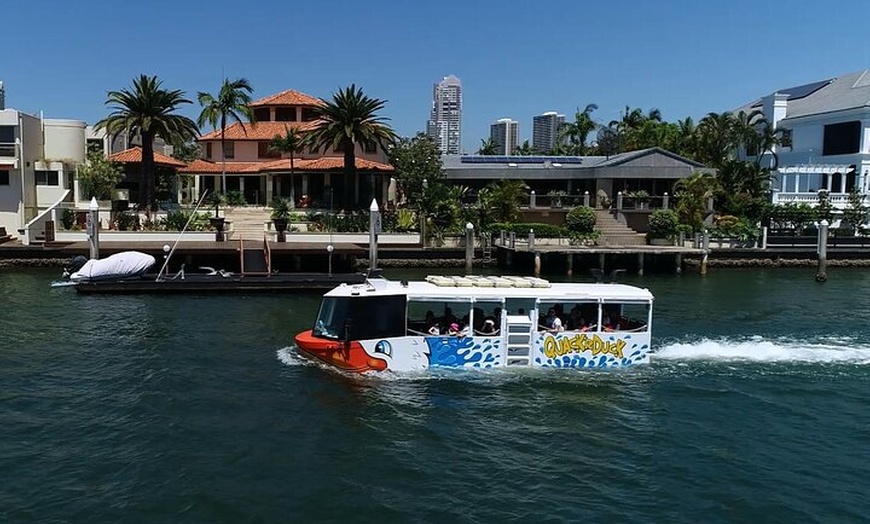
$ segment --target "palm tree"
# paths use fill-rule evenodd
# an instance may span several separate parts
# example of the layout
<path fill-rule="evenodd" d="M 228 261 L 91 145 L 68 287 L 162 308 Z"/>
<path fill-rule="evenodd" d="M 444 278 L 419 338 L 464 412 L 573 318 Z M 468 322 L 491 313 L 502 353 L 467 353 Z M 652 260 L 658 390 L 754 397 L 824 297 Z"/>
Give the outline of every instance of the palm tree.
<path fill-rule="evenodd" d="M 523 143 L 514 150 L 513 154 L 519 156 L 532 156 L 540 153 L 534 146 L 533 147 L 527 139 Z"/>
<path fill-rule="evenodd" d="M 242 122 L 243 115 L 251 123 L 255 122 L 254 111 L 250 108 L 252 88 L 246 78 L 239 78 L 233 81 L 225 78 L 217 97 L 205 92 L 198 92 L 197 97 L 198 101 L 203 108 L 197 121 L 201 127 L 207 123 L 214 128 L 220 126 L 221 134 L 221 149 L 222 167 L 221 190 L 226 194 L 226 182 L 225 133 L 228 119 Z"/>
<path fill-rule="evenodd" d="M 268 149 L 270 152 L 280 154 L 289 153 L 290 157 L 290 179 L 292 184 L 295 165 L 295 154 L 302 151 L 307 144 L 306 138 L 299 134 L 296 129 L 291 129 L 285 125 L 285 136 L 275 135 L 271 140 Z"/>
<path fill-rule="evenodd" d="M 499 145 L 491 138 L 487 139 L 481 139 L 481 146 L 477 153 L 478 155 L 491 156 L 498 154 L 499 149 Z"/>
<path fill-rule="evenodd" d="M 377 115 L 385 107 L 386 101 L 366 96 L 361 89 L 353 84 L 333 94 L 332 100 L 321 100 L 322 104 L 315 109 L 317 119 L 311 132 L 310 139 L 314 148 L 331 147 L 342 151 L 344 156 L 344 166 L 346 178 L 344 196 L 345 204 L 350 203 L 349 191 L 356 174 L 355 148 L 357 144 L 367 148 L 378 147 L 384 150 L 397 139 L 397 135 L 387 124 L 388 118 Z M 372 194 L 374 194 L 374 173 L 370 177 Z"/>
<path fill-rule="evenodd" d="M 574 122 L 566 123 L 560 133 L 560 138 L 567 138 L 570 145 L 570 149 L 571 153 L 580 155 L 586 154 L 587 150 L 586 142 L 589 134 L 599 125 L 592 119 L 591 114 L 594 110 L 598 109 L 598 105 L 594 104 L 588 104 L 582 112 L 578 108 L 575 114 Z"/>
<path fill-rule="evenodd" d="M 193 103 L 184 97 L 184 91 L 164 89 L 160 80 L 155 76 L 140 75 L 132 84 L 132 89 L 125 88 L 119 91 L 108 91 L 105 104 L 112 106 L 110 114 L 95 124 L 95 129 L 103 129 L 114 138 L 122 133 L 129 137 L 138 135 L 142 142 L 141 185 L 143 191 L 139 204 L 144 203 L 146 213 L 150 218 L 154 197 L 155 176 L 154 169 L 154 152 L 153 143 L 156 136 L 169 143 L 179 140 L 186 141 L 198 136 L 198 128 L 195 122 L 189 118 L 174 113 L 181 105 Z"/>

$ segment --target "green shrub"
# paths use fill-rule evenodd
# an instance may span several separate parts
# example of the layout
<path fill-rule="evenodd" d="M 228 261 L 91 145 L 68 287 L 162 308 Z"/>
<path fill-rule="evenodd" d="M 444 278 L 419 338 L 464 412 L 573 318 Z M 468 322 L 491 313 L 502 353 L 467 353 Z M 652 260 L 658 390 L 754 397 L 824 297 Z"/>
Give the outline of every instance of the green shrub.
<path fill-rule="evenodd" d="M 61 217 L 61 221 L 62 227 L 66 230 L 72 230 L 76 223 L 76 213 L 74 209 L 69 208 L 65 208 L 62 213 Z"/>
<path fill-rule="evenodd" d="M 120 212 L 115 215 L 115 225 L 118 231 L 135 231 L 139 229 L 139 221 L 137 215 L 129 212 Z"/>
<path fill-rule="evenodd" d="M 596 221 L 596 216 L 595 212 L 591 207 L 585 206 L 579 206 L 572 209 L 566 216 L 566 228 L 573 233 L 591 233 L 594 229 Z"/>
<path fill-rule="evenodd" d="M 679 217 L 677 213 L 670 209 L 659 209 L 650 214 L 649 221 L 649 227 L 647 235 L 647 239 L 672 239 L 678 235 Z"/>
<path fill-rule="evenodd" d="M 490 226 L 489 230 L 496 233 L 500 231 L 512 232 L 519 236 L 527 236 L 530 230 L 533 230 L 536 238 L 557 238 L 569 236 L 567 229 L 561 226 L 543 223 L 494 223 Z"/>
<path fill-rule="evenodd" d="M 166 218 L 162 220 L 160 226 L 169 231 L 181 231 L 187 223 L 193 212 L 186 210 L 177 210 L 167 214 Z M 187 230 L 192 231 L 201 231 L 205 230 L 209 222 L 209 215 L 206 213 L 196 213 L 188 226 Z"/>
<path fill-rule="evenodd" d="M 228 191 L 226 194 L 226 201 L 229 206 L 243 206 L 248 205 L 244 195 L 241 191 L 235 190 L 233 191 Z"/>

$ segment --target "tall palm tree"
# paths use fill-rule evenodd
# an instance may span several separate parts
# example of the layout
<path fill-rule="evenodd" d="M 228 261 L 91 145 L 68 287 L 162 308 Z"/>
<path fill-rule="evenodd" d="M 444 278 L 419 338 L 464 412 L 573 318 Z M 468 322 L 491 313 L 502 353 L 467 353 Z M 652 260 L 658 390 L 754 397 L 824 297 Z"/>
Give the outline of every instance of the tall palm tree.
<path fill-rule="evenodd" d="M 578 108 L 575 114 L 574 122 L 566 123 L 563 127 L 560 133 L 560 137 L 567 139 L 571 147 L 571 154 L 582 155 L 586 154 L 587 150 L 586 142 L 589 134 L 599 126 L 591 117 L 591 113 L 599 107 L 593 103 L 587 105 L 582 112 Z"/>
<path fill-rule="evenodd" d="M 311 144 L 316 148 L 331 147 L 342 151 L 344 156 L 345 179 L 344 204 L 350 203 L 349 190 L 355 179 L 356 173 L 356 159 L 355 148 L 357 144 L 366 147 L 380 147 L 383 151 L 396 140 L 397 136 L 387 123 L 388 118 L 377 115 L 385 107 L 386 101 L 364 95 L 362 89 L 352 85 L 334 93 L 331 100 L 321 100 L 322 104 L 315 109 L 316 120 L 310 135 Z M 372 194 L 374 192 L 374 173 L 370 177 Z"/>
<path fill-rule="evenodd" d="M 290 159 L 290 179 L 292 183 L 295 166 L 295 154 L 302 151 L 307 143 L 306 137 L 303 137 L 296 129 L 292 129 L 285 125 L 285 136 L 275 135 L 271 140 L 268 149 L 271 152 L 280 154 L 289 153 Z"/>
<path fill-rule="evenodd" d="M 481 146 L 477 152 L 478 155 L 491 156 L 498 154 L 499 149 L 499 145 L 491 138 L 487 139 L 481 139 Z"/>
<path fill-rule="evenodd" d="M 242 117 L 247 118 L 249 122 L 255 123 L 254 111 L 250 108 L 252 88 L 248 80 L 242 77 L 232 81 L 228 79 L 224 80 L 217 97 L 205 92 L 198 92 L 197 97 L 199 103 L 203 108 L 198 118 L 197 122 L 201 127 L 208 123 L 214 128 L 220 126 L 221 134 L 221 149 L 222 167 L 221 190 L 226 194 L 226 180 L 225 135 L 228 120 L 234 120 L 242 123 Z"/>
<path fill-rule="evenodd" d="M 129 137 L 138 135 L 142 142 L 141 182 L 142 194 L 139 199 L 149 219 L 154 201 L 155 174 L 154 169 L 154 140 L 156 136 L 169 143 L 178 140 L 187 141 L 198 135 L 198 127 L 194 121 L 185 116 L 174 114 L 178 107 L 192 102 L 184 97 L 184 92 L 180 90 L 169 90 L 162 87 L 162 82 L 155 76 L 141 75 L 133 80 L 132 87 L 108 92 L 105 104 L 112 107 L 109 115 L 95 124 L 95 129 L 105 129 L 110 136 L 115 137 L 123 133 Z"/>

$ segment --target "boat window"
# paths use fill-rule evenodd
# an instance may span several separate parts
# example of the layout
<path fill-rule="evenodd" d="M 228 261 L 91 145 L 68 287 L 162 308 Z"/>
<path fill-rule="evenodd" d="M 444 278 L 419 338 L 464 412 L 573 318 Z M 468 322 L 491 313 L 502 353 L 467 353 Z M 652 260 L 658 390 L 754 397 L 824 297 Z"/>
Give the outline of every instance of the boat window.
<path fill-rule="evenodd" d="M 471 314 L 471 334 L 474 336 L 491 336 L 500 334 L 501 329 L 501 325 L 504 309 L 504 305 L 501 299 L 485 299 L 481 300 L 475 300 Z"/>
<path fill-rule="evenodd" d="M 410 299 L 408 303 L 407 326 L 407 334 L 411 336 L 434 336 L 451 334 L 451 325 L 456 324 L 457 332 L 466 333 L 470 322 L 471 304 L 469 300 L 457 301 L 446 301 L 416 300 Z"/>
<path fill-rule="evenodd" d="M 535 298 L 505 298 L 505 310 L 508 315 L 524 315 L 528 316 L 535 308 Z"/>
<path fill-rule="evenodd" d="M 313 330 L 313 336 L 336 339 L 363 340 L 404 336 L 405 322 L 405 296 L 401 295 L 392 296 L 360 297 L 325 297 Z"/>
<path fill-rule="evenodd" d="M 642 303 L 630 302 L 626 303 L 610 302 L 605 302 L 602 306 L 602 319 L 600 331 L 639 332 L 644 332 L 648 330 L 648 323 L 650 307 L 650 303 Z"/>
<path fill-rule="evenodd" d="M 567 330 L 568 311 L 566 311 L 564 301 L 541 300 L 538 305 L 536 325 L 538 331 L 550 331 L 552 332 L 563 331 Z"/>

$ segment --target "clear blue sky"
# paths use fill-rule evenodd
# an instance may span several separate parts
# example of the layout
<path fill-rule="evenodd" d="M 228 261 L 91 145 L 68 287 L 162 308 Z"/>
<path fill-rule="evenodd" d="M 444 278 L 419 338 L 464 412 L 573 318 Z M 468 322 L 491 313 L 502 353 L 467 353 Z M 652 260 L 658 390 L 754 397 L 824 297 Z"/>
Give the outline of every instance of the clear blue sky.
<path fill-rule="evenodd" d="M 91 123 L 105 115 L 105 91 L 126 87 L 138 73 L 157 74 L 167 87 L 186 90 L 192 100 L 196 91 L 216 91 L 223 76 L 249 78 L 259 97 L 290 88 L 326 98 L 337 88 L 356 82 L 369 95 L 388 100 L 385 113 L 398 133 L 407 136 L 425 128 L 433 84 L 449 73 L 461 77 L 464 91 L 463 144 L 471 152 L 489 132 L 489 123 L 505 116 L 519 121 L 521 139 L 531 139 L 531 117 L 551 109 L 570 115 L 578 107 L 598 103 L 595 119 L 605 122 L 618 118 L 623 107 L 659 108 L 668 121 L 731 109 L 777 89 L 870 68 L 870 39 L 866 30 L 870 0 L 790 3 L 756 0 L 652 2 L 648 0 L 503 2 L 443 0 L 436 2 L 397 1 L 329 2 L 310 0 L 210 1 L 27 0 L 3 3 L 5 49 L 0 55 L 0 79 L 6 83 L 7 106 L 30 112 L 43 110 L 48 117 L 83 119 Z M 199 109 L 192 106 L 183 112 L 196 117 Z"/>

